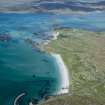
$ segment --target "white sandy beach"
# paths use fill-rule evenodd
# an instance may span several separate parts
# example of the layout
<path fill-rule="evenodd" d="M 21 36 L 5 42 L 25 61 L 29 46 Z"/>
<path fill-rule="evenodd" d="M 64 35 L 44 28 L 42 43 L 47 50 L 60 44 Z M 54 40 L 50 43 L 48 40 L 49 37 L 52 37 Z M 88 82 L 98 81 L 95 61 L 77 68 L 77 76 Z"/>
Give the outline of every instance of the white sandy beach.
<path fill-rule="evenodd" d="M 58 32 L 53 32 L 53 39 L 51 40 L 57 40 L 58 37 L 60 33 Z"/>
<path fill-rule="evenodd" d="M 62 57 L 61 56 L 61 55 L 55 53 L 51 53 L 52 57 L 54 57 L 56 64 L 57 62 L 59 72 L 60 74 L 60 85 L 59 90 L 56 94 L 58 95 L 63 94 L 65 94 L 69 92 L 69 73 L 67 68 L 63 61 Z M 53 36 L 52 40 L 57 40 L 58 37 L 60 33 L 59 32 L 55 32 L 52 34 Z M 49 42 L 48 41 L 48 43 L 49 43 Z"/>
<path fill-rule="evenodd" d="M 54 57 L 56 64 L 57 62 L 59 72 L 60 74 L 60 87 L 58 93 L 57 91 L 58 96 L 60 94 L 65 94 L 69 92 L 69 75 L 68 70 L 63 61 L 61 56 L 58 54 L 52 53 L 50 54 Z"/>
<path fill-rule="evenodd" d="M 51 39 L 50 40 L 46 40 L 44 43 L 44 45 L 46 45 L 52 41 L 53 40 L 57 40 L 58 37 L 60 33 L 58 32 L 52 32 L 51 37 Z"/>

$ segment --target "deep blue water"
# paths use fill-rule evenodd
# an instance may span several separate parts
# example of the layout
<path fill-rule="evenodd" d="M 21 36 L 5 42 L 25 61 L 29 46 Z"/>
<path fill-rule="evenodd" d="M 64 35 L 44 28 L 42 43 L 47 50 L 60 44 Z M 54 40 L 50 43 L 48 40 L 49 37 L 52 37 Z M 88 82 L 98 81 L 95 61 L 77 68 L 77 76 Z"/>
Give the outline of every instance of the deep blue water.
<path fill-rule="evenodd" d="M 99 12 L 101 13 L 95 12 L 91 12 L 93 13 L 89 13 L 81 15 L 64 15 L 58 14 L 44 13 L 28 14 L 8 14 L 6 13 L 2 14 L 1 12 L 0 17 L 0 32 L 8 32 L 15 31 L 25 33 L 25 34 L 28 33 L 28 35 L 33 33 L 35 32 L 39 32 L 52 31 L 54 28 L 59 27 L 69 27 L 74 28 L 85 29 L 95 31 L 105 31 L 105 23 L 104 25 L 105 21 L 105 12 Z"/>
<path fill-rule="evenodd" d="M 25 92 L 26 96 L 22 99 L 21 104 L 22 105 L 27 105 L 28 102 L 33 98 L 37 99 L 41 99 L 47 95 L 51 95 L 58 90 L 59 84 L 59 73 L 57 69 L 56 65 L 54 62 L 54 58 L 47 54 L 39 51 L 36 51 L 36 49 L 33 50 L 32 46 L 24 40 L 28 38 L 29 38 L 35 41 L 37 39 L 39 40 L 45 38 L 48 34 L 45 32 L 50 32 L 59 27 L 66 27 L 82 29 L 90 30 L 95 31 L 105 31 L 105 14 L 104 12 L 102 13 L 94 12 L 92 13 L 80 15 L 66 15 L 46 13 L 25 14 L 15 14 L 1 13 L 0 16 L 0 36 L 4 36 L 8 35 L 11 39 L 7 41 L 1 41 L 0 39 L 0 81 L 1 79 L 0 86 L 0 99 L 1 105 L 13 105 L 13 102 L 17 95 L 18 95 Z M 34 34 L 38 32 L 38 35 Z"/>

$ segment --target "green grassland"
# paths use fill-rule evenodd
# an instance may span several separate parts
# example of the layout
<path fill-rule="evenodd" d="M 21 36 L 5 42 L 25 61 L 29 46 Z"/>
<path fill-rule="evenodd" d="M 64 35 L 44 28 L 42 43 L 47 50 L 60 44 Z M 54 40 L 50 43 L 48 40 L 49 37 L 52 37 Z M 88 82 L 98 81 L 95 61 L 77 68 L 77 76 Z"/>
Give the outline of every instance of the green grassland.
<path fill-rule="evenodd" d="M 56 29 L 55 31 L 59 32 L 60 34 L 57 40 L 55 40 L 51 41 L 48 45 L 44 46 L 43 47 L 45 51 L 46 49 L 49 53 L 52 52 L 56 53 L 61 54 L 66 66 L 68 67 L 70 76 L 70 94 L 68 95 L 60 96 L 55 98 L 48 102 L 44 104 L 47 105 L 105 105 L 105 33 L 103 32 L 94 32 L 81 30 L 73 29 L 68 29 L 64 28 L 66 29 Z"/>

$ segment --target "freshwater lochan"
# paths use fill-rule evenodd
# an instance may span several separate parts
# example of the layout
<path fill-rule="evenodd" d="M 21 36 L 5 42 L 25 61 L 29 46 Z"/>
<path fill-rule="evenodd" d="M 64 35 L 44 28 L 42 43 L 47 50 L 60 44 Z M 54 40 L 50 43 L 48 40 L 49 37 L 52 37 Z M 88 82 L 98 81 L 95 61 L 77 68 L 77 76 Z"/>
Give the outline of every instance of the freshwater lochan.
<path fill-rule="evenodd" d="M 44 52 L 40 52 L 38 49 L 34 48 L 28 43 L 24 40 L 28 38 L 35 42 L 39 42 L 40 43 L 45 42 L 52 33 L 55 28 L 64 27 L 76 28 L 89 30 L 96 31 L 105 31 L 105 14 L 104 12 L 98 13 L 100 12 L 94 12 L 84 15 L 72 15 L 66 14 L 68 15 L 63 15 L 59 14 L 59 15 L 48 13 L 37 13 L 33 14 L 29 13 L 20 14 L 12 13 L 0 13 L 0 35 L 3 36 L 9 35 L 12 39 L 8 41 L 0 41 L 0 105 L 13 105 L 14 99 L 19 95 L 23 94 L 24 96 L 19 101 L 19 105 L 27 105 L 30 101 L 35 99 L 38 100 L 42 100 L 45 96 L 54 95 L 59 91 L 60 80 L 59 79 L 59 72 L 54 58 L 50 55 Z"/>

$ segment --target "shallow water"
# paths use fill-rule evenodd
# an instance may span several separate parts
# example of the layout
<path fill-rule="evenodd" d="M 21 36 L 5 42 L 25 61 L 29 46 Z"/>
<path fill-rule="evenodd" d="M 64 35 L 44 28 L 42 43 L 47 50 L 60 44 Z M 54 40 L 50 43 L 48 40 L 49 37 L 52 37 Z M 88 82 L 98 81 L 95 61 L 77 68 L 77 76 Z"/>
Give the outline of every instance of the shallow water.
<path fill-rule="evenodd" d="M 56 70 L 56 65 L 54 62 L 54 61 L 53 57 L 41 52 L 33 51 L 31 47 L 28 44 L 21 41 L 17 42 L 18 43 L 14 42 L 10 41 L 12 42 L 0 42 L 0 81 L 1 79 L 0 86 L 0 96 L 2 100 L 3 101 L 0 101 L 2 105 L 12 105 L 13 101 L 16 97 L 22 93 L 26 93 L 25 100 L 26 103 L 28 100 L 32 98 L 41 99 L 48 95 L 52 95 L 54 91 L 55 92 L 56 92 L 59 86 L 59 80 L 58 76 L 59 74 L 57 68 Z M 21 104 L 24 105 L 26 104 Z M 8 104 L 9 103 L 11 104 Z"/>

